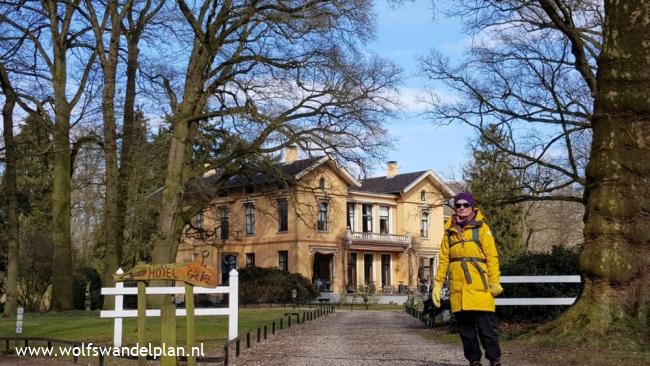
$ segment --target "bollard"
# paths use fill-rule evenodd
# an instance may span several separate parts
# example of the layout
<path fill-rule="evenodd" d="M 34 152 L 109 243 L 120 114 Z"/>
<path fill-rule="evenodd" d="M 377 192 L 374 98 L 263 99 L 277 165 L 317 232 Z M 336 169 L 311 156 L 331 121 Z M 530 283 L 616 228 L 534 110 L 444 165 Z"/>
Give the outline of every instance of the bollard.
<path fill-rule="evenodd" d="M 261 330 L 258 326 L 257 331 L 257 343 L 260 343 L 261 339 Z"/>
<path fill-rule="evenodd" d="M 265 341 L 267 338 L 267 325 L 264 325 L 264 326 L 263 330 L 264 329 L 263 333 Z"/>
<path fill-rule="evenodd" d="M 237 357 L 239 357 L 240 353 L 240 340 L 238 337 L 236 340 L 235 346 L 236 344 L 235 355 Z"/>
<path fill-rule="evenodd" d="M 247 332 L 246 337 L 246 348 L 249 349 L 250 347 L 250 332 Z"/>
<path fill-rule="evenodd" d="M 227 366 L 228 364 L 228 353 L 229 349 L 228 344 L 227 342 L 224 346 L 224 366 Z"/>

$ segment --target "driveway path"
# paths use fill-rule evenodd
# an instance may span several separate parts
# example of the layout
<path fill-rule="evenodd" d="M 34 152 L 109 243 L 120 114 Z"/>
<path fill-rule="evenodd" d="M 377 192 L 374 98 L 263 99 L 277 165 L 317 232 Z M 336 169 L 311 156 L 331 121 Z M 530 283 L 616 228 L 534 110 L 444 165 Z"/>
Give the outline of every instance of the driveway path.
<path fill-rule="evenodd" d="M 466 365 L 460 344 L 447 344 L 437 343 L 423 336 L 427 331 L 411 315 L 401 312 L 367 311 L 338 311 L 333 314 L 298 326 L 294 326 L 270 337 L 265 343 L 253 345 L 252 350 L 242 350 L 242 355 L 238 358 L 231 358 L 231 364 L 239 366 L 245 365 L 330 366 L 377 365 L 403 366 L 418 365 L 439 366 Z"/>

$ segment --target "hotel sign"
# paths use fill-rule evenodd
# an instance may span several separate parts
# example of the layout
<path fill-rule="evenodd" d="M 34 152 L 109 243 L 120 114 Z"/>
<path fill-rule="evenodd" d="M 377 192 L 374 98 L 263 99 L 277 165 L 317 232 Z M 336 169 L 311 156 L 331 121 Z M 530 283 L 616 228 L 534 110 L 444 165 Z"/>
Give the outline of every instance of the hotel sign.
<path fill-rule="evenodd" d="M 195 286 L 206 287 L 217 287 L 217 279 L 216 272 L 213 267 L 203 264 L 203 257 L 187 264 L 140 264 L 121 275 L 114 275 L 115 281 L 137 281 L 168 280 L 181 281 Z"/>

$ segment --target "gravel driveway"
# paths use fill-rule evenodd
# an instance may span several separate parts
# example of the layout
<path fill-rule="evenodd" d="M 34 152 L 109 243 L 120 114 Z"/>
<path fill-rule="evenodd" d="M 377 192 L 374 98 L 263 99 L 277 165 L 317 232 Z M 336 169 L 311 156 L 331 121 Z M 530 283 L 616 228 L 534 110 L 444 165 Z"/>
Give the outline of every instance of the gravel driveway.
<path fill-rule="evenodd" d="M 460 344 L 444 344 L 436 343 L 423 337 L 426 331 L 416 320 L 406 313 L 398 312 L 366 311 L 344 311 L 340 310 L 335 313 L 308 323 L 286 329 L 268 339 L 266 343 L 256 344 L 249 350 L 242 350 L 242 355 L 238 358 L 231 358 L 231 365 L 259 365 L 316 366 L 320 365 L 335 366 L 370 365 L 424 365 L 437 366 L 466 365 Z"/>

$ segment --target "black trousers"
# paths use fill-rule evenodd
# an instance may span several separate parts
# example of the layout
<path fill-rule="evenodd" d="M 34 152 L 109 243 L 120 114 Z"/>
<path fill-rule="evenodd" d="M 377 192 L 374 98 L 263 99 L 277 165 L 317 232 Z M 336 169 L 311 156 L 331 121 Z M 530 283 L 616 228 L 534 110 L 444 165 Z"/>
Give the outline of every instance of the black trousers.
<path fill-rule="evenodd" d="M 481 361 L 482 353 L 479 344 L 479 340 L 485 350 L 485 355 L 488 360 L 492 361 L 496 361 L 500 360 L 501 352 L 499 345 L 496 320 L 494 314 L 490 312 L 474 311 L 462 311 L 454 314 L 456 318 L 463 346 L 465 358 L 470 362 Z"/>

